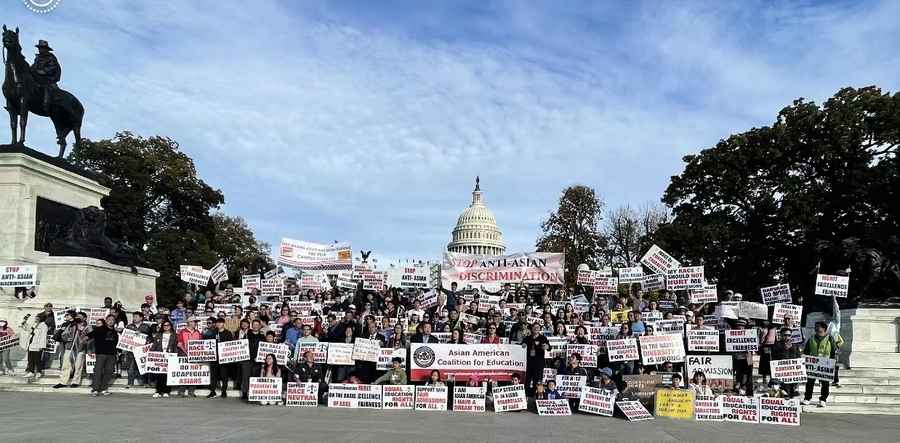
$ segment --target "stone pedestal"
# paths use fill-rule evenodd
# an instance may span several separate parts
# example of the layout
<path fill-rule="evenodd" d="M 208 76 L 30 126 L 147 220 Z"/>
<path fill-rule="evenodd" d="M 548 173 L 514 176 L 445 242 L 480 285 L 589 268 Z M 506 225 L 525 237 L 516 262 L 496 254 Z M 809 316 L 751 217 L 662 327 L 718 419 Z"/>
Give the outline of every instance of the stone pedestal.
<path fill-rule="evenodd" d="M 14 326 L 24 314 L 35 311 L 49 301 L 56 307 L 93 307 L 102 305 L 103 298 L 108 296 L 121 301 L 126 308 L 137 309 L 148 294 L 155 294 L 155 280 L 158 275 L 154 270 L 139 268 L 136 274 L 128 268 L 94 258 L 50 256 L 47 252 L 36 250 L 37 200 L 42 199 L 71 208 L 79 209 L 91 206 L 101 207 L 101 199 L 109 193 L 109 189 L 101 185 L 89 175 L 59 160 L 21 146 L 0 146 L 0 265 L 37 265 L 37 298 L 17 302 L 12 288 L 0 288 L 0 318 L 5 318 Z"/>
<path fill-rule="evenodd" d="M 878 308 L 858 308 L 841 310 L 841 335 L 845 342 L 838 360 L 853 369 L 893 369 L 900 368 L 900 309 Z M 805 329 L 805 336 L 809 337 L 813 334 L 815 321 L 830 321 L 829 317 L 820 312 L 813 312 L 808 315 Z"/>

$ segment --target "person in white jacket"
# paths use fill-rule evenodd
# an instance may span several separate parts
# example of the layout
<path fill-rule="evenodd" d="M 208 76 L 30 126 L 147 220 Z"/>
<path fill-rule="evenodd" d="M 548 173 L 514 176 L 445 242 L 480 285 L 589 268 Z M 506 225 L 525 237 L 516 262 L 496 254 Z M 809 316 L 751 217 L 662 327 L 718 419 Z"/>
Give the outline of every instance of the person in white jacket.
<path fill-rule="evenodd" d="M 24 348 L 27 352 L 27 369 L 24 377 L 28 378 L 35 377 L 39 378 L 43 376 L 43 370 L 42 361 L 43 351 L 47 344 L 48 328 L 46 321 L 46 313 L 42 312 L 36 315 L 35 321 L 31 326 L 27 339 L 22 343 Z"/>

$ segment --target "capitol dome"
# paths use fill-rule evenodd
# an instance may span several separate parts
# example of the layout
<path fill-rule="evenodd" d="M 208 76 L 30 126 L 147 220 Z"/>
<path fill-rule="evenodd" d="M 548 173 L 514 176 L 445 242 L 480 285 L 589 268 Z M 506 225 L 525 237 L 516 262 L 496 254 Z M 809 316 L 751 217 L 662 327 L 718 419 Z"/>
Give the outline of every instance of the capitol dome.
<path fill-rule="evenodd" d="M 452 234 L 452 240 L 447 246 L 447 251 L 452 252 L 486 255 L 502 255 L 506 249 L 501 233 L 491 210 L 484 205 L 480 188 L 480 179 L 476 176 L 476 184 L 472 196 L 472 203 L 460 215 Z"/>

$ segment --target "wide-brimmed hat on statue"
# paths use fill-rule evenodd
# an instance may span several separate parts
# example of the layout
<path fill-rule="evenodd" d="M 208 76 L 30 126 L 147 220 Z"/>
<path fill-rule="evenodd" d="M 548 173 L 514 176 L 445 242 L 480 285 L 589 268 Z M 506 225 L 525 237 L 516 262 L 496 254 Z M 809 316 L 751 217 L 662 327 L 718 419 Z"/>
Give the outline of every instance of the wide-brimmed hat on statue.
<path fill-rule="evenodd" d="M 37 45 L 35 45 L 35 47 L 40 48 L 45 48 L 49 51 L 53 51 L 53 49 L 51 48 L 46 40 L 39 40 Z"/>

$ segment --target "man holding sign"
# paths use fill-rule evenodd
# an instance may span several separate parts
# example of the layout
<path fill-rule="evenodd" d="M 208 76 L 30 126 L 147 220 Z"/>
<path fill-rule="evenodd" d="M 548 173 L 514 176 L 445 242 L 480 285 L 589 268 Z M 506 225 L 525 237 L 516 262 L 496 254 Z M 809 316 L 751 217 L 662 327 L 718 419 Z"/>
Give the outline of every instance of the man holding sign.
<path fill-rule="evenodd" d="M 216 396 L 216 391 L 221 386 L 221 392 L 220 396 L 223 398 L 227 397 L 228 373 L 228 366 L 218 363 L 218 361 L 210 362 L 210 392 L 206 398 L 212 398 Z M 225 318 L 218 318 L 215 322 L 214 327 L 203 337 L 206 339 L 215 339 L 218 347 L 218 343 L 230 341 L 233 339 L 232 333 L 225 328 Z"/>
<path fill-rule="evenodd" d="M 835 359 L 837 349 L 837 345 L 835 341 L 827 331 L 828 326 L 823 320 L 815 323 L 815 335 L 809 338 L 804 348 L 805 355 Z M 829 395 L 830 385 L 829 381 L 820 380 L 821 388 L 818 407 L 825 407 Z M 811 399 L 816 379 L 808 378 L 806 385 L 804 398 L 802 405 L 808 405 Z"/>

